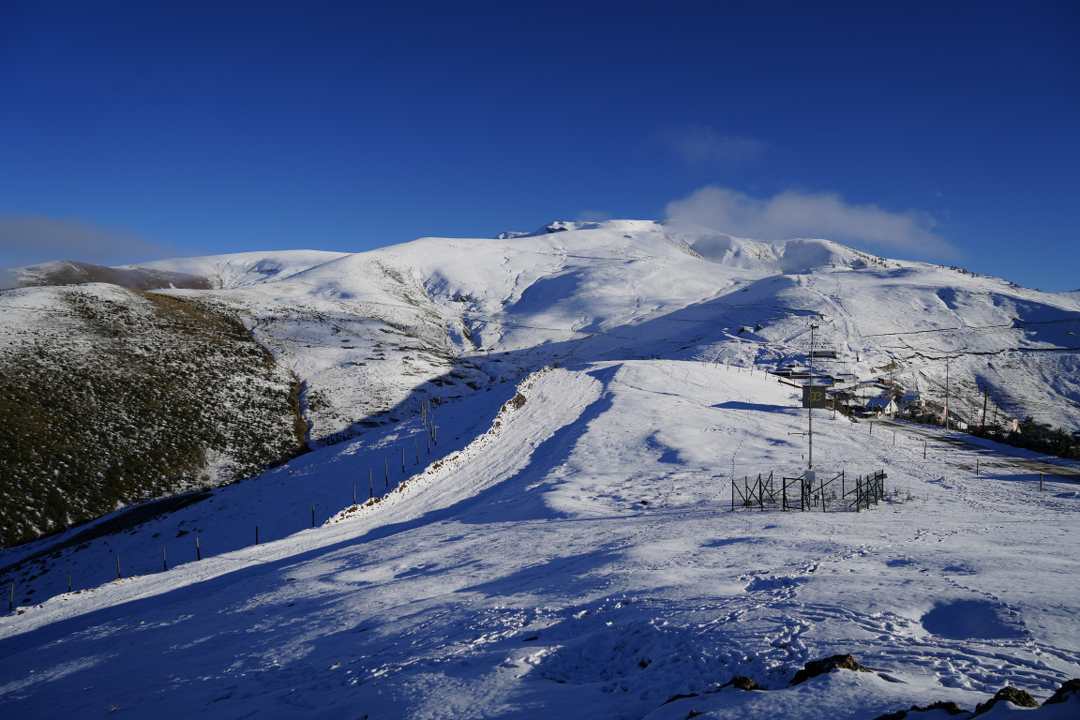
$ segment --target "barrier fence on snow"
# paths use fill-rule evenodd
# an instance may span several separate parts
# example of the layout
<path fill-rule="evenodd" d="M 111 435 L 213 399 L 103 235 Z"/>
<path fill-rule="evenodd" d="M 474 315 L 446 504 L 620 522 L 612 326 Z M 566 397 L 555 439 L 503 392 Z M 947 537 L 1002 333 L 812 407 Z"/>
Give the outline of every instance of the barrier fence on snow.
<path fill-rule="evenodd" d="M 772 471 L 766 476 L 761 472 L 755 478 L 747 476 L 741 479 L 733 479 L 731 487 L 731 511 L 740 509 L 777 510 L 794 510 L 805 511 L 820 508 L 823 512 L 838 511 L 861 511 L 879 503 L 885 496 L 886 473 L 882 470 L 848 479 L 844 470 L 833 476 L 821 475 L 776 478 Z"/>

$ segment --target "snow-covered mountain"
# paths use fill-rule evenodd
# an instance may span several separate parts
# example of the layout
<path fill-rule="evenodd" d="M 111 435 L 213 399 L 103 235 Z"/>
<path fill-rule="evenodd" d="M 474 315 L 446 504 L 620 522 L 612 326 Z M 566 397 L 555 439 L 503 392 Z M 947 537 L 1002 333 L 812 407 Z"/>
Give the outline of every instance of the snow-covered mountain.
<path fill-rule="evenodd" d="M 406 398 L 458 396 L 490 381 L 513 379 L 544 364 L 647 357 L 712 360 L 768 366 L 807 359 L 810 341 L 809 320 L 821 320 L 817 341 L 840 354 L 834 368 L 867 379 L 889 366 L 891 377 L 944 402 L 947 363 L 953 411 L 973 420 L 989 387 L 989 409 L 1003 417 L 1025 418 L 1080 431 L 1080 302 L 1073 293 L 1047 294 L 958 269 L 875 257 L 823 239 L 762 243 L 675 222 L 608 221 L 600 223 L 554 223 L 531 233 L 500 240 L 427 238 L 370 252 L 349 255 L 311 252 L 233 255 L 149 263 L 150 268 L 206 278 L 221 290 L 197 293 L 252 314 L 255 335 L 301 378 L 317 401 L 307 410 L 314 440 L 348 437 L 365 419 L 401 415 Z"/>
<path fill-rule="evenodd" d="M 947 371 L 953 416 L 972 419 L 987 386 L 990 412 L 1080 430 L 1080 302 L 1074 293 L 1045 294 L 953 268 L 879 258 L 821 239 L 764 243 L 670 222 L 554 223 L 494 240 L 427 238 L 366 253 L 255 253 L 147 263 L 147 270 L 200 279 L 209 289 L 168 288 L 156 292 L 239 320 L 304 387 L 299 398 L 313 451 L 245 482 L 122 511 L 55 536 L 0 552 L 0 590 L 14 582 L 16 611 L 0 619 L 0 708 L 7 717 L 119 712 L 156 717 L 271 715 L 317 717 L 869 718 L 949 700 L 970 711 L 1009 684 L 1045 701 L 1063 681 L 1080 676 L 1080 624 L 1074 590 L 1080 557 L 1074 535 L 1080 495 L 1074 480 L 1032 474 L 1034 454 L 976 439 L 977 447 L 949 444 L 955 434 L 816 413 L 813 458 L 819 484 L 800 512 L 781 509 L 807 465 L 806 415 L 798 391 L 762 371 L 807 362 L 811 342 L 838 355 L 818 365 L 839 377 L 888 380 L 943 403 Z M 837 670 L 792 686 L 806 662 L 847 652 L 870 671 Z M 886 494 L 860 513 L 851 506 L 852 487 L 883 469 Z M 774 478 L 775 500 L 749 504 L 734 487 L 757 476 Z M 22 288 L 0 294 L 0 311 L 29 305 L 55 288 Z M 1080 693 L 1030 712 L 1040 720 L 1080 714 Z M 980 718 L 1011 717 L 1020 711 L 1003 700 Z M 741 675 L 765 690 L 717 689 Z M 48 314 L 25 332 L 56 332 Z M 907 717 L 947 717 L 944 708 Z M 80 293 L 120 292 L 85 284 Z"/>

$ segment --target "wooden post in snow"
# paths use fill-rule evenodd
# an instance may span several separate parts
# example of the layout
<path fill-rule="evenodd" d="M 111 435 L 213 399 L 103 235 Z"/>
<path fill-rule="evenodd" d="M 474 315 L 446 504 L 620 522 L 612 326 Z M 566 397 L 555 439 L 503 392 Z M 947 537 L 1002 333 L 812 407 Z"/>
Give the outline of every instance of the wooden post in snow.
<path fill-rule="evenodd" d="M 1040 476 L 1040 492 L 1044 491 L 1043 490 L 1043 473 L 1040 473 L 1039 478 Z"/>
<path fill-rule="evenodd" d="M 256 524 L 255 529 L 255 545 L 258 546 L 259 544 L 259 536 L 258 527 Z"/>
<path fill-rule="evenodd" d="M 72 571 L 69 567 L 68 572 L 68 593 L 72 592 L 71 591 L 72 585 Z"/>
<path fill-rule="evenodd" d="M 401 449 L 401 455 L 402 471 L 404 474 L 405 470 L 405 450 L 403 446 Z"/>
<path fill-rule="evenodd" d="M 201 550 L 200 546 L 199 539 L 198 537 L 195 538 L 196 542 L 197 560 L 201 562 Z"/>
<path fill-rule="evenodd" d="M 122 579 L 120 563 L 119 554 L 116 554 L 116 558 L 117 572 L 118 575 L 117 580 Z"/>
<path fill-rule="evenodd" d="M 414 447 L 416 455 L 416 460 L 414 464 L 418 464 L 419 460 L 418 445 L 418 441 L 414 436 Z"/>
<path fill-rule="evenodd" d="M 163 572 L 167 572 L 167 563 L 166 550 L 164 546 L 163 549 L 163 553 L 162 551 L 163 561 Z"/>
<path fill-rule="evenodd" d="M 312 528 L 316 527 L 315 526 L 315 505 L 312 501 L 311 508 L 311 516 Z"/>
<path fill-rule="evenodd" d="M 385 481 L 386 486 L 388 487 L 388 461 L 385 457 L 384 459 L 384 463 Z"/>
<path fill-rule="evenodd" d="M 373 471 L 369 468 L 369 499 L 373 498 Z"/>

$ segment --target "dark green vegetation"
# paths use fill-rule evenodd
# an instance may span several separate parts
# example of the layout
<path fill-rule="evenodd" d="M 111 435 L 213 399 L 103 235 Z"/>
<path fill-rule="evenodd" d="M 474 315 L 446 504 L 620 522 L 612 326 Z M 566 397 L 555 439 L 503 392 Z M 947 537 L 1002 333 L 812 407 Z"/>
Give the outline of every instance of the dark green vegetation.
<path fill-rule="evenodd" d="M 1025 420 L 1019 423 L 1019 432 L 1013 432 L 1000 427 L 990 426 L 986 428 L 970 427 L 967 432 L 974 435 L 991 439 L 995 441 L 1049 455 L 1080 461 L 1080 444 L 1073 443 L 1070 436 L 1063 428 L 1053 429 L 1049 426 L 1036 423 L 1029 415 Z"/>
<path fill-rule="evenodd" d="M 1018 431 L 1014 432 L 1010 426 L 1001 425 L 991 421 L 984 427 L 979 427 L 973 423 L 968 423 L 966 429 L 959 429 L 955 421 L 950 425 L 951 429 L 1012 446 L 1067 459 L 1080 460 L 1080 444 L 1074 443 L 1069 433 L 1062 428 L 1053 429 L 1050 425 L 1036 423 L 1030 415 L 1018 424 Z M 941 427 L 940 419 L 941 407 L 928 404 L 928 408 L 920 413 L 913 414 L 910 420 L 916 423 Z"/>
<path fill-rule="evenodd" d="M 129 504 L 184 491 L 214 486 L 252 476 L 303 451 L 305 426 L 298 413 L 299 383 L 256 343 L 236 316 L 188 300 L 100 285 L 15 290 L 21 303 L 4 304 L 0 319 L 7 337 L 0 353 L 0 548 L 25 542 L 101 516 Z"/>

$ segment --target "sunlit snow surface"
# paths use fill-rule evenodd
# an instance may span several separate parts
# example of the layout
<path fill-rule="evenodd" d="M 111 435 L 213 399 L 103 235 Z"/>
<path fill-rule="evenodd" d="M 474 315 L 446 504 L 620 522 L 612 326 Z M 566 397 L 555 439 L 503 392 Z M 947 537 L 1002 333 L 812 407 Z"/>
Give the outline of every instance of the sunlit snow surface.
<path fill-rule="evenodd" d="M 982 403 L 974 382 L 993 387 L 989 410 L 1080 430 L 1080 297 L 1045 294 L 935 266 L 874 258 L 822 240 L 766 244 L 669 224 L 614 221 L 548 226 L 551 231 L 504 240 L 424 239 L 368 253 L 257 253 L 154 263 L 153 267 L 215 279 L 215 291 L 170 291 L 243 309 L 256 338 L 303 381 L 314 452 L 172 514 L 45 559 L 47 570 L 16 588 L 16 614 L 0 617 L 0 713 L 4 718 L 127 715 L 132 717 L 509 718 L 776 717 L 866 718 L 950 699 L 970 710 L 1009 683 L 1045 700 L 1063 680 L 1080 676 L 1080 629 L 1076 591 L 1080 568 L 1080 486 L 1034 475 L 1005 459 L 1025 452 L 997 447 L 977 456 L 894 427 L 815 414 L 814 460 L 819 476 L 887 471 L 890 499 L 865 512 L 764 512 L 731 508 L 731 477 L 799 474 L 806 468 L 806 416 L 796 392 L 760 369 L 807 359 L 810 318 L 824 316 L 815 341 L 842 355 L 829 369 L 869 377 L 885 372 L 935 398 L 943 394 L 948 360 L 954 410 L 970 417 Z M 785 689 L 805 661 L 850 652 L 874 673 L 840 671 Z M 428 448 L 418 403 L 436 398 L 438 445 Z M 749 676 L 768 691 L 707 693 L 737 675 Z M 47 546 L 48 541 L 0 552 L 0 566 Z M 387 497 L 350 512 L 354 498 Z"/>
<path fill-rule="evenodd" d="M 1075 486 L 1050 480 L 1040 494 L 1037 478 L 1002 465 L 975 478 L 966 453 L 931 442 L 924 461 L 922 439 L 818 413 L 814 457 L 820 472 L 866 473 L 884 467 L 899 496 L 861 513 L 731 511 L 729 476 L 799 469 L 805 416 L 789 388 L 762 374 L 691 362 L 629 360 L 541 372 L 521 385 L 528 402 L 516 409 L 502 405 L 517 392 L 509 384 L 436 410 L 440 447 L 408 453 L 403 475 L 399 448 L 425 437 L 418 417 L 359 442 L 322 449 L 256 480 L 217 490 L 211 499 L 77 553 L 76 587 L 97 586 L 95 591 L 59 596 L 0 621 L 0 699 L 7 718 L 107 714 L 113 709 L 145 717 L 240 717 L 256 711 L 284 716 L 339 717 L 684 717 L 696 706 L 724 717 L 864 717 L 949 699 L 971 709 L 1008 683 L 1045 699 L 1062 680 L 1080 675 L 1080 621 L 1075 614 L 1080 501 Z M 315 500 L 320 522 L 351 503 L 352 485 L 374 468 L 377 487 L 388 465 L 393 483 L 426 467 L 405 489 L 343 521 L 304 531 Z M 805 660 L 849 652 L 878 674 L 835 673 L 783 691 Z M 735 675 L 748 675 L 770 692 L 725 691 L 660 706 L 672 696 L 710 691 Z M 98 586 L 115 568 L 114 552 L 137 577 Z M 176 537 L 183 528 L 197 528 L 205 560 L 195 563 L 192 534 Z M 178 567 L 159 573 L 161 546 Z M 251 547 L 256 523 L 266 544 Z"/>
<path fill-rule="evenodd" d="M 150 263 L 149 267 L 208 278 L 220 291 L 172 291 L 242 309 L 256 337 L 304 382 L 312 441 L 352 434 L 359 420 L 403 416 L 403 404 L 411 399 L 458 396 L 494 379 L 514 379 L 545 364 L 641 358 L 705 359 L 772 366 L 805 360 L 810 347 L 809 318 L 820 318 L 817 347 L 837 350 L 840 360 L 823 369 L 870 378 L 891 366 L 890 376 L 931 397 L 944 399 L 949 374 L 952 410 L 973 423 L 983 401 L 982 388 L 990 387 L 988 410 L 992 418 L 1027 417 L 1072 431 L 1080 429 L 1080 297 L 1075 293 L 1049 294 L 1017 287 L 1003 280 L 929 264 L 878 258 L 823 239 L 760 243 L 681 223 L 614 220 L 601 223 L 554 223 L 529 236 L 503 240 L 427 238 L 354 255 L 311 251 L 248 253 Z"/>

